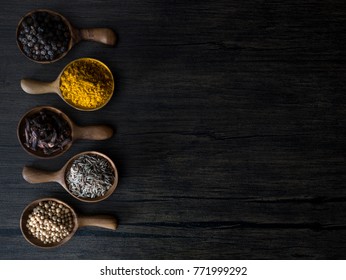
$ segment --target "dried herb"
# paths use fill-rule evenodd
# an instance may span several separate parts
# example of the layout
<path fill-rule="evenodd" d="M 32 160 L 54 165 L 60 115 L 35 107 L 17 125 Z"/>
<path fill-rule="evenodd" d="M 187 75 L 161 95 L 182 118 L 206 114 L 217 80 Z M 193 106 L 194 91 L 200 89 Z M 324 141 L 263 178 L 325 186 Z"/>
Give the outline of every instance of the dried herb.
<path fill-rule="evenodd" d="M 46 155 L 50 155 L 53 153 L 63 150 L 66 145 L 72 141 L 71 134 L 71 129 L 67 121 L 63 119 L 60 115 L 52 111 L 44 109 L 37 113 L 25 118 L 24 137 L 25 140 L 24 145 L 29 149 L 33 151 L 42 151 Z"/>
<path fill-rule="evenodd" d="M 93 154 L 86 154 L 80 156 L 74 160 L 70 168 L 66 174 L 66 180 L 68 187 L 72 194 L 78 197 L 87 198 L 94 198 L 104 196 L 113 184 L 114 180 L 114 171 L 109 161 L 105 158 L 101 156 Z"/>

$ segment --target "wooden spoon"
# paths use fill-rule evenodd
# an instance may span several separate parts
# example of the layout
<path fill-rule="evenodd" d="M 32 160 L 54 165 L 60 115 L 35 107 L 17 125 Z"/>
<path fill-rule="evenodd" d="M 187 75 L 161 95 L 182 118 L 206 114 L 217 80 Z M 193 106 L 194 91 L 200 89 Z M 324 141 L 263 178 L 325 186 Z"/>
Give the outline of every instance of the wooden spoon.
<path fill-rule="evenodd" d="M 38 94 L 55 93 L 59 95 L 66 103 L 76 109 L 83 111 L 92 111 L 97 110 L 101 108 L 106 105 L 111 98 L 113 94 L 114 90 L 114 78 L 111 71 L 105 64 L 98 60 L 91 58 L 81 58 L 73 61 L 66 65 L 55 80 L 51 82 L 45 82 L 29 79 L 21 79 L 21 87 L 26 93 L 33 94 Z M 82 108 L 68 100 L 64 98 L 60 90 L 61 76 L 64 72 L 68 66 L 81 60 L 91 60 L 97 63 L 106 70 L 109 74 L 112 80 L 112 87 L 110 90 L 111 93 L 108 98 L 99 106 L 95 108 Z"/>
<path fill-rule="evenodd" d="M 69 241 L 78 229 L 85 226 L 91 226 L 109 229 L 116 230 L 118 224 L 116 218 L 110 215 L 77 215 L 73 208 L 67 204 L 57 199 L 53 198 L 43 198 L 34 201 L 29 204 L 23 211 L 20 220 L 20 228 L 23 235 L 26 240 L 33 245 L 44 248 L 53 248 L 64 244 Z M 69 235 L 68 235 L 63 239 L 59 242 L 47 244 L 45 244 L 39 239 L 38 239 L 29 233 L 29 230 L 26 225 L 30 215 L 33 211 L 34 208 L 38 206 L 40 202 L 47 202 L 49 201 L 53 201 L 64 206 L 69 209 L 72 214 L 73 222 L 74 227 L 73 228 Z"/>
<path fill-rule="evenodd" d="M 21 119 L 18 125 L 17 130 L 17 135 L 20 143 L 24 150 L 30 154 L 37 157 L 42 158 L 53 158 L 61 155 L 67 151 L 71 147 L 73 142 L 80 139 L 91 140 L 102 140 L 109 139 L 113 134 L 113 130 L 111 127 L 104 125 L 80 126 L 74 123 L 68 116 L 58 109 L 51 106 L 40 106 L 32 109 L 25 114 Z M 67 122 L 70 128 L 71 132 L 71 141 L 65 145 L 63 149 L 59 150 L 48 155 L 44 153 L 42 149 L 38 149 L 35 151 L 29 148 L 24 144 L 26 141 L 25 132 L 25 128 L 26 124 L 25 120 L 30 117 L 37 114 L 43 110 L 50 111 L 54 113 Z"/>
<path fill-rule="evenodd" d="M 78 43 L 82 40 L 93 41 L 101 43 L 112 46 L 114 46 L 116 42 L 116 36 L 113 30 L 109 28 L 98 28 L 78 29 L 72 26 L 70 22 L 62 15 L 54 11 L 46 9 L 38 9 L 31 11 L 21 18 L 17 26 L 16 36 L 17 40 L 17 44 L 20 50 L 26 57 L 35 62 L 45 64 L 54 62 L 62 58 L 71 50 L 74 45 Z M 70 33 L 70 40 L 67 47 L 66 51 L 61 54 L 60 56 L 53 60 L 47 61 L 43 61 L 35 60 L 25 55 L 25 53 L 22 48 L 22 44 L 18 41 L 19 35 L 19 30 L 23 20 L 37 12 L 45 12 L 51 14 L 51 15 L 60 17 L 65 24 L 68 28 Z"/>
<path fill-rule="evenodd" d="M 56 182 L 60 184 L 69 194 L 80 201 L 92 203 L 101 201 L 109 197 L 113 193 L 117 186 L 118 182 L 118 174 L 117 169 L 115 165 L 111 159 L 105 155 L 99 152 L 93 151 L 87 151 L 78 154 L 71 158 L 60 170 L 56 171 L 49 171 L 43 170 L 28 166 L 24 166 L 22 173 L 23 178 L 28 182 L 34 184 L 39 183 Z M 69 170 L 75 159 L 86 154 L 91 154 L 100 156 L 106 159 L 110 164 L 113 170 L 114 174 L 114 180 L 112 185 L 105 194 L 106 195 L 93 198 L 87 198 L 79 197 L 73 194 L 69 189 L 68 184 L 66 181 L 66 175 Z"/>

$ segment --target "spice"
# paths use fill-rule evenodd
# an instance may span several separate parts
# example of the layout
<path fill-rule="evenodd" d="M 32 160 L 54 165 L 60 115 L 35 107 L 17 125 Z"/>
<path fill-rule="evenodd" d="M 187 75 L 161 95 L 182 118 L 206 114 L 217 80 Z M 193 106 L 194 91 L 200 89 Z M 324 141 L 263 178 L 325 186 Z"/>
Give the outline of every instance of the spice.
<path fill-rule="evenodd" d="M 24 145 L 29 149 L 33 151 L 41 151 L 45 155 L 50 155 L 56 152 L 63 150 L 65 146 L 69 144 L 72 140 L 71 135 L 71 129 L 67 121 L 63 119 L 60 115 L 52 111 L 44 109 L 26 118 L 25 117 L 24 136 L 25 141 Z"/>
<path fill-rule="evenodd" d="M 70 32 L 68 27 L 60 16 L 46 12 L 41 11 L 37 11 L 25 17 L 21 22 L 18 29 L 18 36 L 17 40 L 20 47 L 26 56 L 37 61 L 51 61 L 56 59 L 63 55 L 67 50 L 71 37 Z"/>
<path fill-rule="evenodd" d="M 45 244 L 57 243 L 66 237 L 73 231 L 74 225 L 73 216 L 70 209 L 62 204 L 51 200 L 41 201 L 33 210 L 31 214 L 29 214 L 26 226 L 28 230 L 29 234 L 40 240 Z"/>
<path fill-rule="evenodd" d="M 113 77 L 111 72 L 104 64 L 97 60 L 88 58 L 84 58 L 73 61 L 65 68 L 60 78 L 60 90 L 63 97 L 67 102 L 79 108 L 86 109 L 96 109 L 107 103 L 112 95 L 114 86 Z"/>
<path fill-rule="evenodd" d="M 111 187 L 114 181 L 114 171 L 109 161 L 105 158 L 101 156 L 93 154 L 85 154 L 78 157 L 73 161 L 71 166 L 66 175 L 66 181 L 69 189 L 71 193 L 77 197 L 88 198 L 94 198 L 104 196 Z"/>

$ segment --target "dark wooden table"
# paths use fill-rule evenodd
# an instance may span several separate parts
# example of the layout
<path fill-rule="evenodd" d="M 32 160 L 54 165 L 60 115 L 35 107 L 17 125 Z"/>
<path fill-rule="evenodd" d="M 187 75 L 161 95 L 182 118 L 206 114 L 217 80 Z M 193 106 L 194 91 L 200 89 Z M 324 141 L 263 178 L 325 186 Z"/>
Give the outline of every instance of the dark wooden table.
<path fill-rule="evenodd" d="M 346 259 L 346 47 L 346 1 L 220 1 L 69 1 L 13 1 L 0 4 L 1 34 L 0 71 L 0 125 L 1 129 L 0 146 L 0 259 Z M 48 65 L 39 65 L 28 60 L 18 50 L 15 39 L 16 26 L 22 15 L 35 8 L 50 8 L 63 14 L 77 27 L 112 27 L 120 37 L 116 47 L 112 48 L 91 42 L 81 42 L 61 61 Z M 52 105 L 62 110 L 80 125 L 106 123 L 117 129 L 114 138 L 102 142 L 84 141 L 76 142 L 68 152 L 54 160 L 38 160 L 25 153 L 17 142 L 16 129 L 19 120 L 26 111 L 37 105 Z M 110 67 L 116 78 L 115 95 L 107 106 L 96 112 L 80 112 L 68 106 L 56 95 L 29 96 L 20 89 L 20 79 L 26 77 L 49 81 L 54 80 L 65 65 L 73 59 L 86 56 L 98 58 Z M 106 213 L 116 215 L 120 223 L 116 232 L 97 228 L 83 228 L 65 245 L 49 251 L 33 247 L 22 237 L 19 227 L 20 213 L 29 202 L 42 197 L 55 197 L 63 200 L 82 213 Z M 77 201 L 55 183 L 29 185 L 21 176 L 23 165 L 32 165 L 50 170 L 59 169 L 72 155 L 86 150 L 97 150 L 111 157 L 119 169 L 120 181 L 115 193 L 107 200 L 92 205 Z"/>

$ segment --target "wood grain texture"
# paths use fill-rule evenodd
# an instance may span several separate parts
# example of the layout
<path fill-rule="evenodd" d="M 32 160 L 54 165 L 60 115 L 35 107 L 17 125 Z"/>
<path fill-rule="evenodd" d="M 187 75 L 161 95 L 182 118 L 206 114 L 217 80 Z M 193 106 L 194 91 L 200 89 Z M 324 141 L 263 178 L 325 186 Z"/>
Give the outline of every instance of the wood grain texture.
<path fill-rule="evenodd" d="M 346 259 L 346 168 L 345 164 L 346 116 L 346 54 L 345 50 L 346 8 L 344 1 L 255 1 L 181 1 L 74 1 L 66 5 L 59 1 L 14 1 L 1 5 L 0 13 L 2 42 L 0 56 L 1 117 L 0 122 L 0 222 L 0 259 Z M 117 32 L 118 40 L 115 49 L 92 42 L 82 42 L 74 47 L 65 58 L 51 65 L 38 65 L 25 58 L 16 47 L 15 29 L 20 17 L 30 10 L 44 7 L 64 14 L 76 28 L 111 27 Z M 113 138 L 102 142 L 78 141 L 61 157 L 49 161 L 33 159 L 23 151 L 16 138 L 17 123 L 26 111 L 37 105 L 52 105 L 62 110 L 79 125 L 108 124 L 116 130 Z M 30 96 L 21 90 L 19 82 L 23 77 L 52 81 L 70 60 L 84 56 L 97 58 L 106 63 L 114 73 L 116 84 L 115 94 L 108 105 L 97 112 L 78 112 L 54 95 Z M 115 232 L 94 228 L 83 228 L 65 245 L 50 251 L 43 251 L 33 247 L 24 240 L 19 229 L 20 214 L 26 205 L 36 198 L 54 196 L 68 203 L 79 212 L 89 214 L 115 214 L 120 224 Z M 50 170 L 60 169 L 70 157 L 85 150 L 97 150 L 112 158 L 119 170 L 119 184 L 114 194 L 105 201 L 91 205 L 74 200 L 57 184 L 28 185 L 21 176 L 23 166 L 27 164 Z"/>

